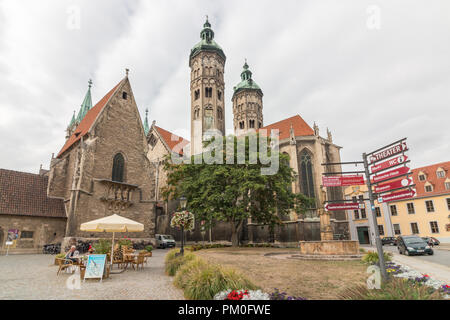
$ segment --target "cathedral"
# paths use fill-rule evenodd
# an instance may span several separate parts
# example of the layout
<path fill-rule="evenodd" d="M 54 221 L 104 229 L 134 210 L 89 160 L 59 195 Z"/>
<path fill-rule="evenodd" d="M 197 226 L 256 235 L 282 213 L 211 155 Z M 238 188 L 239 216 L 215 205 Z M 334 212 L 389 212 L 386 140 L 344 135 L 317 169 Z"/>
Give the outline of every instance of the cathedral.
<path fill-rule="evenodd" d="M 162 164 L 167 154 L 199 154 L 202 150 L 202 142 L 210 133 L 225 135 L 226 122 L 225 83 L 224 78 L 226 58 L 224 51 L 215 40 L 215 34 L 207 19 L 200 33 L 200 41 L 191 49 L 189 58 L 190 78 L 191 141 L 186 140 L 157 125 L 157 120 L 149 124 L 148 109 L 143 122 L 140 115 L 127 73 L 97 104 L 93 105 L 91 95 L 91 81 L 78 113 L 74 113 L 67 129 L 65 142 L 56 155 L 52 155 L 49 170 L 41 170 L 39 174 L 32 177 L 14 172 L 0 172 L 6 177 L 16 177 L 18 186 L 21 180 L 32 179 L 37 187 L 30 192 L 37 192 L 43 204 L 38 204 L 35 209 L 18 210 L 16 205 L 0 209 L 0 238 L 3 230 L 23 230 L 27 235 L 34 234 L 34 238 L 27 242 L 28 247 L 41 248 L 44 243 L 50 241 L 61 241 L 64 246 L 77 239 L 94 239 L 111 235 L 90 233 L 79 230 L 82 223 L 114 214 L 118 214 L 144 224 L 144 232 L 126 234 L 129 238 L 153 241 L 156 234 L 172 234 L 176 239 L 180 239 L 180 232 L 170 228 L 170 216 L 177 209 L 178 201 L 165 201 L 161 196 L 161 189 L 168 183 Z M 316 123 L 311 127 L 299 114 L 270 124 L 265 124 L 263 113 L 263 90 L 255 81 L 246 60 L 238 82 L 233 88 L 232 101 L 234 135 L 241 135 L 262 129 L 278 130 L 280 152 L 288 154 L 296 178 L 292 185 L 292 190 L 316 199 L 316 204 L 303 216 L 292 215 L 285 217 L 282 225 L 271 230 L 266 226 L 249 222 L 245 224 L 240 237 L 241 242 L 265 242 L 296 243 L 301 240 L 320 240 L 320 227 L 317 210 L 325 200 L 343 199 L 342 188 L 321 188 L 321 177 L 324 172 L 341 171 L 337 166 L 323 167 L 323 163 L 340 163 L 340 146 L 334 144 L 330 130 L 323 138 Z M 210 231 L 202 232 L 198 226 L 186 235 L 188 241 L 230 241 L 231 233 L 226 223 L 218 222 Z M 345 212 L 332 212 L 331 218 L 334 235 L 348 236 L 348 223 Z M 15 199 L 12 194 L 21 188 L 8 185 L 11 191 L 11 202 Z M 50 238 L 45 236 L 49 229 L 54 236 Z M 28 212 L 22 218 L 19 212 Z M 30 222 L 31 216 L 37 219 Z"/>

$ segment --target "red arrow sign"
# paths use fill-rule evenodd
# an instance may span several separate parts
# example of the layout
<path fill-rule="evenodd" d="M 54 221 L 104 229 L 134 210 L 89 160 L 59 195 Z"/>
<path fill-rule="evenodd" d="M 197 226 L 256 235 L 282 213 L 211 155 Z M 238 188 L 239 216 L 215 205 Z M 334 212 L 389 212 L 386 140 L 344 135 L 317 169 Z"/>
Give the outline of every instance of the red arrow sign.
<path fill-rule="evenodd" d="M 405 162 L 408 158 L 409 157 L 405 156 L 401 155 L 401 156 L 396 157 L 387 161 L 374 165 L 370 168 L 372 173 L 375 173 L 381 170 L 396 166 Z"/>
<path fill-rule="evenodd" d="M 360 205 L 357 203 L 328 203 L 324 205 L 326 211 L 330 211 L 349 210 L 356 210 L 360 208 Z"/>
<path fill-rule="evenodd" d="M 406 166 L 404 167 L 403 167 L 392 170 L 376 175 L 371 178 L 372 183 L 376 183 L 380 181 L 388 179 L 392 179 L 407 173 L 409 173 L 410 169 L 410 168 Z"/>
<path fill-rule="evenodd" d="M 378 198 L 378 202 L 381 203 L 386 202 L 397 201 L 406 199 L 411 198 L 416 196 L 416 192 L 413 188 L 412 190 L 406 190 L 394 193 L 384 196 Z"/>
<path fill-rule="evenodd" d="M 407 149 L 407 146 L 405 141 L 377 153 L 372 154 L 369 159 L 371 163 L 385 159 L 392 156 L 400 153 Z"/>
<path fill-rule="evenodd" d="M 409 186 L 413 184 L 413 182 L 412 177 L 402 179 L 382 184 L 376 185 L 374 189 L 375 192 L 378 193 L 386 192 L 391 190 Z"/>
<path fill-rule="evenodd" d="M 358 176 L 352 175 L 354 176 L 323 176 L 322 179 L 322 183 L 324 187 L 346 186 L 363 185 L 365 184 L 363 176 Z"/>

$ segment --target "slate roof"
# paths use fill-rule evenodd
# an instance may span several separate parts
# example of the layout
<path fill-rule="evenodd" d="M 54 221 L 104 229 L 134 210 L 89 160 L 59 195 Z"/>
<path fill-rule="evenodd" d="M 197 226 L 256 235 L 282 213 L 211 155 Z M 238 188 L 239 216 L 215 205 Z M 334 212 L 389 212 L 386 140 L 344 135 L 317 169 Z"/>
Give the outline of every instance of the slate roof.
<path fill-rule="evenodd" d="M 53 199 L 47 197 L 47 193 L 48 177 L 43 175 L 0 169 L 0 215 L 17 215 L 30 216 L 45 217 L 66 218 L 64 203 L 62 199 Z"/>

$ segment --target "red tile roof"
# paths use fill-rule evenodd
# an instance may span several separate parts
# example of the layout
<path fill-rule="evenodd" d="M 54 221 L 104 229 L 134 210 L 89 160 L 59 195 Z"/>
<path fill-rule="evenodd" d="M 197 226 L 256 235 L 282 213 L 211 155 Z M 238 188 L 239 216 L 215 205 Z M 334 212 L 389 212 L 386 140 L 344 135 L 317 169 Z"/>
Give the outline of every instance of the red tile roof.
<path fill-rule="evenodd" d="M 48 198 L 47 193 L 48 177 L 40 175 L 9 170 L 4 169 L 0 169 L 0 215 L 20 215 L 31 216 L 50 217 L 65 218 L 66 214 L 63 200 Z"/>
<path fill-rule="evenodd" d="M 110 91 L 91 109 L 88 112 L 67 141 L 59 153 L 57 157 L 59 157 L 73 145 L 82 138 L 81 137 L 87 134 L 98 115 L 109 100 L 115 92 L 123 80 L 122 80 Z"/>
<path fill-rule="evenodd" d="M 157 130 L 162 139 L 164 139 L 165 142 L 172 152 L 173 151 L 174 151 L 175 146 L 180 145 L 177 147 L 177 151 L 180 151 L 179 154 L 183 155 L 183 151 L 182 148 L 189 144 L 189 141 L 170 132 L 164 129 L 157 126 L 154 126 Z"/>
<path fill-rule="evenodd" d="M 301 116 L 295 114 L 295 116 L 288 118 L 272 124 L 266 126 L 260 129 L 266 129 L 268 134 L 270 135 L 272 129 L 279 129 L 279 140 L 290 139 L 290 130 L 291 126 L 293 127 L 295 136 L 310 136 L 314 135 L 313 129 L 305 122 Z"/>
<path fill-rule="evenodd" d="M 450 179 L 450 161 L 446 161 L 448 162 L 444 162 L 418 168 L 412 170 L 413 174 L 413 180 L 416 185 L 417 197 L 429 196 L 433 196 L 443 194 L 450 193 L 450 190 L 445 189 L 445 183 L 446 179 Z M 437 168 L 442 168 L 445 172 L 444 178 L 437 178 Z M 433 192 L 425 192 L 425 185 L 428 181 L 433 187 Z M 420 172 L 425 173 L 426 177 L 426 181 L 420 181 L 418 177 Z"/>

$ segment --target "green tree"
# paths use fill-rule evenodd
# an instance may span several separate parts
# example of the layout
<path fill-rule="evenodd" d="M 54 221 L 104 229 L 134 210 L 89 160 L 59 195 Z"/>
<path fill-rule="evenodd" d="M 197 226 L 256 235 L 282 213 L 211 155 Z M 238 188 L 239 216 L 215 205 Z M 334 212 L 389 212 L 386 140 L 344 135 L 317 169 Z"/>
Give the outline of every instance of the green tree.
<path fill-rule="evenodd" d="M 288 214 L 292 211 L 301 214 L 313 205 L 313 199 L 308 198 L 302 194 L 296 194 L 291 191 L 291 187 L 294 177 L 293 171 L 289 166 L 289 160 L 288 156 L 271 149 L 270 142 L 264 144 L 266 138 L 255 135 L 241 138 L 230 136 L 211 140 L 206 146 L 210 148 L 209 159 L 207 153 L 191 157 L 191 163 L 175 164 L 171 161 L 167 160 L 165 164 L 168 180 L 168 185 L 162 193 L 166 199 L 175 199 L 183 195 L 188 198 L 188 207 L 195 215 L 197 220 L 206 221 L 208 227 L 215 221 L 225 221 L 229 223 L 232 233 L 231 241 L 233 246 L 238 246 L 239 234 L 245 220 L 249 218 L 254 222 L 267 224 L 271 227 L 282 222 L 281 216 Z M 270 174 L 265 174 L 273 164 L 263 160 L 268 158 L 278 161 L 278 169 Z M 246 152 L 241 152 L 242 158 L 238 164 L 238 148 Z M 217 160 L 215 164 L 209 164 L 211 156 Z M 256 141 L 256 151 L 249 147 Z"/>

